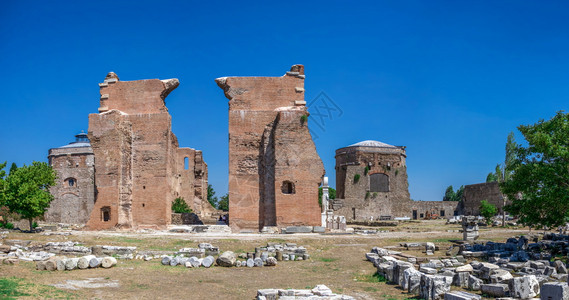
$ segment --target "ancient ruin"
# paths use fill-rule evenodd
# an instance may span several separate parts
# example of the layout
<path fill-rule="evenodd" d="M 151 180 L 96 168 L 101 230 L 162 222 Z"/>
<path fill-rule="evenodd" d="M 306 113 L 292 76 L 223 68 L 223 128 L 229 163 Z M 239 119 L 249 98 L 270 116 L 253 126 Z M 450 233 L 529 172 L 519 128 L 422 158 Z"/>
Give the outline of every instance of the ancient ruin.
<path fill-rule="evenodd" d="M 485 200 L 497 207 L 499 215 L 503 213 L 503 208 L 506 203 L 504 195 L 500 192 L 499 182 L 486 182 L 488 183 L 483 183 L 468 185 L 464 187 L 463 197 L 461 203 L 461 210 L 464 215 L 480 215 L 479 209 L 482 201 Z"/>
<path fill-rule="evenodd" d="M 62 147 L 50 149 L 48 159 L 50 164 L 56 172 L 58 179 L 57 184 L 50 191 L 54 197 L 45 215 L 46 222 L 77 224 L 85 224 L 88 220 L 93 207 L 95 198 L 94 187 L 94 177 L 95 173 L 94 164 L 94 154 L 86 133 L 82 133 L 76 135 L 76 141 Z"/>
<path fill-rule="evenodd" d="M 177 79 L 157 80 L 120 81 L 117 75 L 111 71 L 100 85 L 100 102 L 99 113 L 89 115 L 89 134 L 78 134 L 76 142 L 49 151 L 49 161 L 58 174 L 59 180 L 51 191 L 55 198 L 46 215 L 46 221 L 62 223 L 85 224 L 91 229 L 162 227 L 172 223 L 171 202 L 181 196 L 200 218 L 211 218 L 216 211 L 207 200 L 207 166 L 200 151 L 189 148 L 179 148 L 177 139 L 171 130 L 171 117 L 165 105 L 166 96 L 180 84 Z"/>
<path fill-rule="evenodd" d="M 337 199 L 331 201 L 331 206 L 337 214 L 344 215 L 350 221 L 370 221 L 382 219 L 404 218 L 417 219 L 440 217 L 449 218 L 459 213 L 458 202 L 440 201 L 411 201 L 408 189 L 405 146 L 395 146 L 380 142 L 367 140 L 336 150 L 336 173 Z"/>
<path fill-rule="evenodd" d="M 229 179 L 230 225 L 233 230 L 261 230 L 265 227 L 281 227 L 303 225 L 318 226 L 322 223 L 318 201 L 318 188 L 324 174 L 323 164 L 317 153 L 308 128 L 308 114 L 304 97 L 304 66 L 295 64 L 283 77 L 225 77 L 216 79 L 217 84 L 223 89 L 229 101 Z"/>
<path fill-rule="evenodd" d="M 99 114 L 89 114 L 89 136 L 95 157 L 95 170 L 96 202 L 87 225 L 90 229 L 127 228 L 146 226 L 164 226 L 171 223 L 171 202 L 181 196 L 198 215 L 206 215 L 214 210 L 207 201 L 207 166 L 203 159 L 201 151 L 188 148 L 179 148 L 177 139 L 171 129 L 171 117 L 165 105 L 165 97 L 179 85 L 178 79 L 161 80 L 157 79 L 130 81 L 120 81 L 117 75 L 111 71 L 100 85 L 100 101 Z"/>

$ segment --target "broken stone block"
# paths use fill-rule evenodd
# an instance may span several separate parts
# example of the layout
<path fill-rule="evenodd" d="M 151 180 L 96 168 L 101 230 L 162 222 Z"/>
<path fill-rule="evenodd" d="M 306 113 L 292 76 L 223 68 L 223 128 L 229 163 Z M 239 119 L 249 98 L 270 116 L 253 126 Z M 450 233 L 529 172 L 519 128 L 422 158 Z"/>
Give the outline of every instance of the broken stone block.
<path fill-rule="evenodd" d="M 437 270 L 433 268 L 425 267 L 420 267 L 420 270 L 419 271 L 426 274 L 430 274 L 433 275 L 437 273 Z"/>
<path fill-rule="evenodd" d="M 333 296 L 334 294 L 331 290 L 331 289 L 324 285 L 318 285 L 312 289 L 312 293 L 319 296 Z"/>
<path fill-rule="evenodd" d="M 393 283 L 395 283 L 401 286 L 404 279 L 404 271 L 407 269 L 411 268 L 415 269 L 412 263 L 401 261 L 397 261 L 395 264 L 394 268 Z"/>
<path fill-rule="evenodd" d="M 467 272 L 459 272 L 455 274 L 453 278 L 453 285 L 456 286 L 463 288 L 468 288 L 468 282 L 470 274 Z"/>
<path fill-rule="evenodd" d="M 527 275 L 522 277 L 516 277 L 510 280 L 509 284 L 510 296 L 519 298 L 524 299 L 532 298 L 539 294 L 540 286 L 536 276 L 532 275 Z"/>
<path fill-rule="evenodd" d="M 507 284 L 502 284 L 499 283 L 495 284 L 483 284 L 479 287 L 482 293 L 492 297 L 503 297 L 507 296 L 508 292 L 509 289 Z"/>
<path fill-rule="evenodd" d="M 230 251 L 225 251 L 218 257 L 216 261 L 217 265 L 225 267 L 232 267 L 235 263 L 237 258 L 234 252 Z"/>
<path fill-rule="evenodd" d="M 481 270 L 480 277 L 481 279 L 488 280 L 490 279 L 490 274 L 492 270 L 498 269 L 501 268 L 497 265 L 489 263 L 482 263 L 482 267 L 479 269 Z"/>
<path fill-rule="evenodd" d="M 408 268 L 403 271 L 403 280 L 401 284 L 400 285 L 403 289 L 408 291 L 411 292 L 411 283 L 412 281 L 417 283 L 417 289 L 420 282 L 420 279 L 421 273 L 413 268 Z"/>
<path fill-rule="evenodd" d="M 278 290 L 274 289 L 262 289 L 257 291 L 257 299 L 259 299 L 259 297 L 264 297 L 264 299 L 269 300 L 277 300 L 278 298 Z"/>
<path fill-rule="evenodd" d="M 465 272 L 472 273 L 473 271 L 473 267 L 469 264 L 461 266 L 460 266 L 455 269 L 456 272 Z"/>
<path fill-rule="evenodd" d="M 555 282 L 544 283 L 540 290 L 540 300 L 569 300 L 569 286 L 565 283 Z"/>
<path fill-rule="evenodd" d="M 466 292 L 458 291 L 451 291 L 453 292 L 446 293 L 444 297 L 444 300 L 480 300 L 481 296 L 474 294 Z"/>
<path fill-rule="evenodd" d="M 434 300 L 443 299 L 445 293 L 450 292 L 450 284 L 447 280 L 447 278 L 443 276 L 429 275 L 423 274 L 421 277 L 420 286 L 419 290 L 420 292 L 419 296 L 427 300 Z"/>
<path fill-rule="evenodd" d="M 557 273 L 562 274 L 568 274 L 567 269 L 565 265 L 562 261 L 558 260 L 556 260 L 553 264 L 557 272 Z"/>
<path fill-rule="evenodd" d="M 545 264 L 541 263 L 543 262 L 534 261 L 530 261 L 530 267 L 534 269 L 545 269 Z"/>
<path fill-rule="evenodd" d="M 495 269 L 491 271 L 490 280 L 491 283 L 502 283 L 513 278 L 512 274 L 508 271 L 503 269 Z"/>
<path fill-rule="evenodd" d="M 552 276 L 557 274 L 557 272 L 555 268 L 550 266 L 546 266 L 544 270 L 544 273 L 543 274 L 548 276 Z"/>
<path fill-rule="evenodd" d="M 480 290 L 481 286 L 483 283 L 484 282 L 480 279 L 472 275 L 469 275 L 468 280 L 468 289 L 471 290 L 477 291 Z"/>

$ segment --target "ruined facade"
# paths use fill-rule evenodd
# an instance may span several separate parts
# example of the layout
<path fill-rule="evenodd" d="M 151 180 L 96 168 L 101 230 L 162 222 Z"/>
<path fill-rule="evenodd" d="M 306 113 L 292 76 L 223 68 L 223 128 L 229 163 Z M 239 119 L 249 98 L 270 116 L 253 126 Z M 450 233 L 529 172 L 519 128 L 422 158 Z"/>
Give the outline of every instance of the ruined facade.
<path fill-rule="evenodd" d="M 317 153 L 308 128 L 308 114 L 304 97 L 304 66 L 295 64 L 283 77 L 225 77 L 216 79 L 217 84 L 223 89 L 229 101 L 229 179 L 230 225 L 234 231 L 247 230 L 260 230 L 264 227 L 281 227 L 301 225 L 319 226 L 321 222 L 320 209 L 318 203 L 318 188 L 324 174 L 323 164 Z"/>
<path fill-rule="evenodd" d="M 457 202 L 429 201 L 411 201 L 408 188 L 405 147 L 391 145 L 376 141 L 364 141 L 336 150 L 336 174 L 337 198 L 331 204 L 337 214 L 345 216 L 348 221 L 362 221 L 377 220 L 383 218 L 406 217 L 413 219 L 421 219 L 436 216 L 449 218 L 458 213 Z"/>
<path fill-rule="evenodd" d="M 182 197 L 199 217 L 210 218 L 216 211 L 207 200 L 207 166 L 200 151 L 189 148 L 179 148 L 177 139 L 171 129 L 171 117 L 165 105 L 166 96 L 180 84 L 177 79 L 157 80 L 120 81 L 117 75 L 111 72 L 100 85 L 100 102 L 99 113 L 89 115 L 89 130 L 88 137 L 83 133 L 81 143 L 74 143 L 67 146 L 50 150 L 49 160 L 56 170 L 61 182 L 51 190 L 55 198 L 46 216 L 47 221 L 86 224 L 89 229 L 148 227 L 163 227 L 171 223 L 171 202 L 178 197 Z"/>
<path fill-rule="evenodd" d="M 479 215 L 481 202 L 485 200 L 494 205 L 498 209 L 498 213 L 502 214 L 504 205 L 510 203 L 505 203 L 505 196 L 501 193 L 498 182 L 490 182 L 486 183 L 482 183 L 469 185 L 465 185 L 461 204 L 461 208 L 464 215 Z"/>
<path fill-rule="evenodd" d="M 76 136 L 76 141 L 62 147 L 50 149 L 48 159 L 50 164 L 57 173 L 56 185 L 49 190 L 54 197 L 45 215 L 46 222 L 76 224 L 85 224 L 88 220 L 94 204 L 94 155 L 86 133 L 81 133 Z"/>

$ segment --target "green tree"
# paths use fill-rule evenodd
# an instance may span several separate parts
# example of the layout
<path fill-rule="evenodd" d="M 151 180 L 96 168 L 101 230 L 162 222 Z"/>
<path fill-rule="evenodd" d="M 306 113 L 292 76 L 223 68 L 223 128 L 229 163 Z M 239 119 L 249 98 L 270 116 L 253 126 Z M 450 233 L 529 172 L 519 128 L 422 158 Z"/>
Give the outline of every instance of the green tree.
<path fill-rule="evenodd" d="M 452 185 L 449 185 L 446 190 L 445 193 L 444 198 L 443 196 L 443 201 L 453 201 L 453 200 L 455 197 L 455 193 L 453 188 Z"/>
<path fill-rule="evenodd" d="M 218 198 L 215 196 L 215 192 L 211 184 L 208 184 L 207 193 L 207 199 L 208 201 L 214 208 L 217 207 Z"/>
<path fill-rule="evenodd" d="M 493 172 L 492 172 L 488 174 L 486 180 L 487 183 L 492 182 L 497 182 L 498 180 L 498 176 Z"/>
<path fill-rule="evenodd" d="M 336 190 L 333 188 L 329 187 L 329 199 L 335 199 L 336 197 Z M 319 206 L 322 207 L 322 196 L 323 194 L 322 187 L 319 187 L 318 200 Z"/>
<path fill-rule="evenodd" d="M 521 224 L 543 228 L 550 228 L 564 224 L 569 216 L 569 115 L 560 111 L 551 119 L 547 121 L 542 120 L 532 125 L 522 125 L 518 127 L 527 142 L 527 146 L 516 145 L 512 155 L 512 174 L 510 180 L 500 183 L 501 190 L 513 202 L 505 208 L 506 210 L 517 216 Z"/>
<path fill-rule="evenodd" d="M 172 206 L 171 208 L 174 213 L 192 213 L 193 211 L 182 197 L 178 197 L 172 202 Z"/>
<path fill-rule="evenodd" d="M 217 209 L 224 211 L 229 211 L 229 195 L 227 194 L 223 195 L 225 196 L 221 196 L 217 204 Z"/>
<path fill-rule="evenodd" d="M 16 170 L 18 169 L 16 168 L 18 168 L 16 163 L 14 161 L 11 165 L 10 170 L 9 168 L 9 173 L 11 173 Z"/>
<path fill-rule="evenodd" d="M 515 141 L 515 137 L 513 131 L 508 134 L 505 150 L 505 159 L 503 164 L 497 164 L 494 172 L 487 175 L 486 182 L 502 182 L 510 180 L 513 174 L 513 169 L 515 161 L 516 155 L 516 149 L 518 145 Z"/>
<path fill-rule="evenodd" d="M 451 184 L 450 186 L 448 186 L 445 192 L 445 194 L 443 198 L 443 201 L 461 201 L 464 189 L 464 186 L 462 186 L 458 189 L 455 192 Z"/>
<path fill-rule="evenodd" d="M 53 199 L 48 189 L 55 184 L 56 174 L 50 165 L 44 162 L 34 162 L 28 166 L 25 165 L 12 171 L 6 178 L 4 184 L 4 191 L 2 196 L 4 205 L 12 212 L 17 213 L 29 221 L 30 228 L 33 228 L 33 219 L 43 215 Z"/>
<path fill-rule="evenodd" d="M 479 208 L 480 214 L 482 216 L 485 218 L 486 224 L 490 224 L 492 219 L 492 217 L 496 215 L 498 211 L 495 205 L 492 204 L 485 200 L 483 200 Z"/>

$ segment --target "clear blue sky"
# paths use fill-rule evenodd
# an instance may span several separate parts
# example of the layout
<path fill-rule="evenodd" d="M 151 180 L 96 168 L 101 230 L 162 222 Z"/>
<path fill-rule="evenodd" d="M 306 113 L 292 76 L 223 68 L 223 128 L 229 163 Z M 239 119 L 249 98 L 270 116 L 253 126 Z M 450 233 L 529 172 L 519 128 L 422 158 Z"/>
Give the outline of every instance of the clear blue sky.
<path fill-rule="evenodd" d="M 306 72 L 306 98 L 308 102 L 324 91 L 343 111 L 319 129 L 309 117 L 310 128 L 318 135 L 315 143 L 334 187 L 334 150 L 367 139 L 407 146 L 409 186 L 412 198 L 418 200 L 440 200 L 446 187 L 482 182 L 495 165 L 503 160 L 507 134 L 521 124 L 529 124 L 552 117 L 557 110 L 567 110 L 569 95 L 569 1 L 515 1 L 375 1 L 371 2 L 299 1 L 226 2 L 220 1 L 5 1 L 0 10 L 0 57 L 2 101 L 0 139 L 0 160 L 27 164 L 35 160 L 46 161 L 47 149 L 67 144 L 79 130 L 87 130 L 89 113 L 96 113 L 99 106 L 99 84 L 110 70 L 116 72 L 122 80 L 179 78 L 181 84 L 166 100 L 173 119 L 173 129 L 181 145 L 203 150 L 209 169 L 209 180 L 220 196 L 227 191 L 228 139 L 227 100 L 213 79 L 224 76 L 281 76 L 294 64 L 304 64 Z"/>

